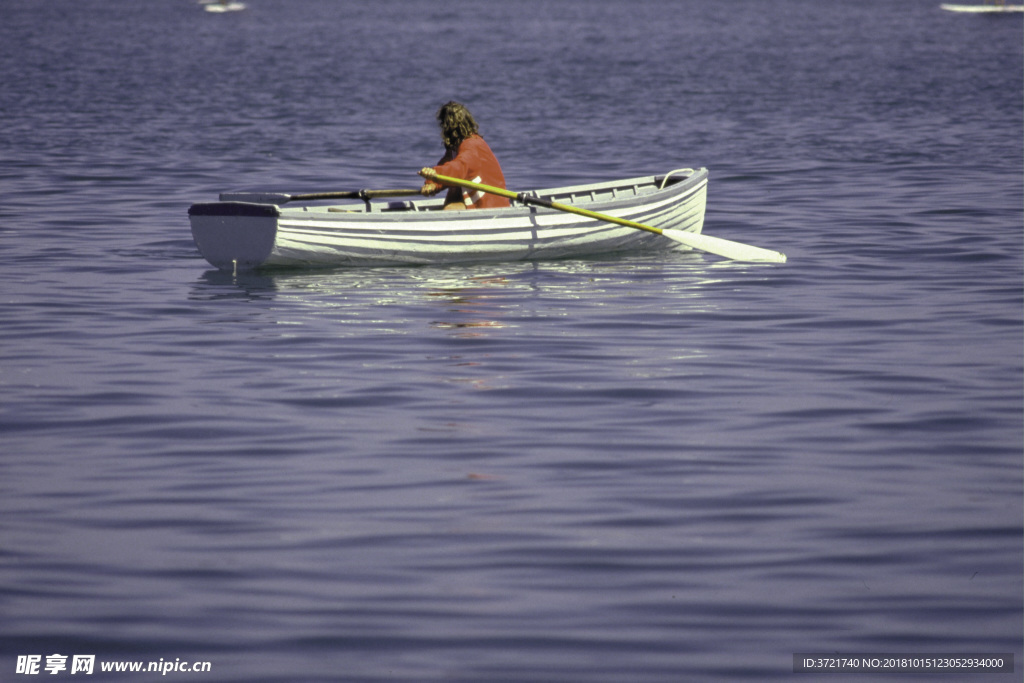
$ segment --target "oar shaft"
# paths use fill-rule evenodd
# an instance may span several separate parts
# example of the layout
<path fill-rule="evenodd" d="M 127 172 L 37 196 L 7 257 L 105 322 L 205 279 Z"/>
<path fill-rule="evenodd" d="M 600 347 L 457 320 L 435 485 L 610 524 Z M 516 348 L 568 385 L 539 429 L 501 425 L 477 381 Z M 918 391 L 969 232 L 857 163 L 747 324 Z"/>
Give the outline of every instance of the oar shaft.
<path fill-rule="evenodd" d="M 290 195 L 289 201 L 308 201 L 338 199 L 368 199 L 380 197 L 394 197 L 420 195 L 420 190 L 414 189 L 395 189 L 393 190 L 366 190 L 333 192 Z"/>

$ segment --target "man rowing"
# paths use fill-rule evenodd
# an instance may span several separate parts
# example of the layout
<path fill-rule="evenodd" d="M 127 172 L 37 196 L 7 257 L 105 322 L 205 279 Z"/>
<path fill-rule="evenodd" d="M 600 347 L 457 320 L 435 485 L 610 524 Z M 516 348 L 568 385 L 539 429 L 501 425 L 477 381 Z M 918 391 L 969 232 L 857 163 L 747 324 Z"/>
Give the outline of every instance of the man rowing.
<path fill-rule="evenodd" d="M 421 189 L 422 195 L 431 196 L 443 189 L 443 185 L 431 180 L 433 173 L 445 175 L 505 189 L 505 182 L 501 167 L 491 149 L 478 132 L 478 125 L 469 110 L 461 103 L 450 101 L 439 109 L 436 116 L 446 151 L 436 166 L 424 168 L 418 173 L 426 179 Z M 500 196 L 470 189 L 450 187 L 445 198 L 444 209 L 505 208 L 510 206 L 509 199 Z"/>

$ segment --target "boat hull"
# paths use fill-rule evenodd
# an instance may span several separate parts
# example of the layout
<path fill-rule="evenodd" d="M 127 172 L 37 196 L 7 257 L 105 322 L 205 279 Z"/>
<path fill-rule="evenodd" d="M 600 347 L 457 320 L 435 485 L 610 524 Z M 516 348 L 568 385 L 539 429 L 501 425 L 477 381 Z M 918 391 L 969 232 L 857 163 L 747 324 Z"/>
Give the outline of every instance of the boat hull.
<path fill-rule="evenodd" d="M 512 208 L 488 210 L 440 211 L 440 200 L 333 206 L 284 206 L 265 202 L 278 195 L 251 193 L 224 193 L 221 202 L 193 205 L 189 210 L 193 237 L 201 254 L 216 268 L 233 271 L 276 267 L 293 268 L 422 264 L 553 259 L 650 249 L 683 248 L 677 241 L 653 233 L 541 207 L 515 204 Z M 706 205 L 707 170 L 686 170 L 668 175 L 539 191 L 536 195 L 655 227 L 700 233 Z"/>

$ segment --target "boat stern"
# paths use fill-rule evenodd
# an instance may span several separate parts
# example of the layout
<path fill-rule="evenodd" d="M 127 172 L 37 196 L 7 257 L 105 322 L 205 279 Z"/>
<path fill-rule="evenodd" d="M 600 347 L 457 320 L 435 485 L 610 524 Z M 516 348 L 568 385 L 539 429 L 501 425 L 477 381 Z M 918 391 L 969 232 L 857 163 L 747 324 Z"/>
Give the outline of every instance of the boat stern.
<path fill-rule="evenodd" d="M 239 202 L 196 203 L 190 207 L 189 212 L 192 235 L 198 250 L 207 261 L 219 269 L 227 271 L 250 270 L 262 265 L 270 255 L 275 243 L 279 213 L 277 206 Z"/>

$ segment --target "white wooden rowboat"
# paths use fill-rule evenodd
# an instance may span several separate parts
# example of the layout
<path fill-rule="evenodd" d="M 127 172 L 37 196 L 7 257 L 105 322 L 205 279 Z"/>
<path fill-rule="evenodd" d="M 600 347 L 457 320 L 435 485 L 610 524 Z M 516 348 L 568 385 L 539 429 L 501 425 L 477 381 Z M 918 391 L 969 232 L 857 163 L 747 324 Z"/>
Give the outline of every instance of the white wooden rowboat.
<path fill-rule="evenodd" d="M 1024 5 L 1011 5 L 996 3 L 997 4 L 974 5 L 952 4 L 945 4 L 939 5 L 943 9 L 949 11 L 965 13 L 987 13 L 1024 12 Z"/>
<path fill-rule="evenodd" d="M 681 248 L 679 242 L 657 234 L 516 201 L 508 209 L 441 211 L 443 199 L 428 199 L 359 203 L 328 206 L 309 203 L 284 205 L 294 198 L 288 194 L 252 192 L 222 192 L 219 202 L 195 204 L 188 209 L 193 237 L 202 256 L 217 268 L 232 271 L 269 267 L 328 267 L 555 259 L 649 249 Z M 708 177 L 707 169 L 680 169 L 669 174 L 535 191 L 531 195 L 656 227 L 700 234 L 703 225 Z"/>
<path fill-rule="evenodd" d="M 218 13 L 230 12 L 243 10 L 247 7 L 243 2 L 225 2 L 215 1 L 217 2 L 204 3 L 204 8 L 207 12 Z"/>

